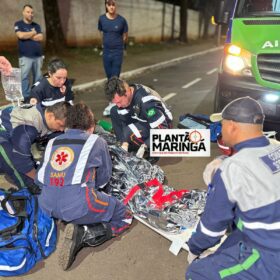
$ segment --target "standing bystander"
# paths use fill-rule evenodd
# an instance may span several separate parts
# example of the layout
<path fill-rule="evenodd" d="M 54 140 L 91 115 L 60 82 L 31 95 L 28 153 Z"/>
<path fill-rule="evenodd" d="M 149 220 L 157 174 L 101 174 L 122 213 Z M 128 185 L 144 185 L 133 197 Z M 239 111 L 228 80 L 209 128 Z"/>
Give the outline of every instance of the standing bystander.
<path fill-rule="evenodd" d="M 119 77 L 123 60 L 123 55 L 125 43 L 128 37 L 128 25 L 126 19 L 120 15 L 116 11 L 116 0 L 105 0 L 106 13 L 99 17 L 98 25 L 98 29 L 100 32 L 100 34 L 103 33 L 102 43 L 103 51 L 103 63 L 105 72 L 108 79 L 114 76 Z M 115 105 L 111 103 L 105 108 L 103 113 L 104 117 L 110 115 L 110 109 Z"/>
<path fill-rule="evenodd" d="M 30 90 L 29 77 L 30 71 L 32 71 L 33 79 L 33 83 L 37 82 L 41 78 L 42 56 L 42 48 L 41 43 L 43 39 L 43 36 L 40 25 L 34 22 L 33 21 L 33 7 L 30 5 L 24 5 L 22 15 L 23 13 L 23 19 L 15 23 L 14 28 L 18 39 L 19 57 L 19 65 L 21 69 L 22 85 L 22 90 L 25 101 L 29 99 Z"/>

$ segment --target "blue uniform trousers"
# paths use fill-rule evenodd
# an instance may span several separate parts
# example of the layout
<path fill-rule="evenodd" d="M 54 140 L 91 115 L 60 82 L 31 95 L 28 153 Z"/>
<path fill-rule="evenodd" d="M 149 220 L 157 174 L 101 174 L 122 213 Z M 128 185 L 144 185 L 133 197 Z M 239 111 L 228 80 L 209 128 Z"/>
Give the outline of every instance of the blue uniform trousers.
<path fill-rule="evenodd" d="M 87 189 L 86 196 L 86 201 L 88 208 L 87 214 L 81 217 L 71 221 L 72 223 L 77 224 L 81 224 L 81 225 L 98 223 L 102 222 L 106 222 L 110 225 L 112 230 L 113 236 L 118 236 L 129 227 L 132 221 L 132 215 L 126 206 L 114 197 L 108 195 L 102 192 L 96 191 L 92 189 Z"/>
<path fill-rule="evenodd" d="M 239 240 L 238 242 L 232 242 L 234 238 L 228 237 L 229 240 L 226 240 L 214 254 L 204 258 L 195 260 L 188 268 L 186 275 L 186 280 L 213 280 L 224 279 L 229 280 L 233 279 L 248 280 L 255 280 L 257 279 L 264 280 L 268 279 L 273 280 L 279 279 L 280 271 L 279 262 L 280 264 L 280 253 L 257 247 L 246 241 Z"/>
<path fill-rule="evenodd" d="M 15 161 L 14 157 L 12 144 L 9 140 L 7 136 L 7 132 L 1 130 L 0 135 L 0 173 L 3 173 L 9 176 L 9 177 L 17 187 L 21 188 L 33 184 L 33 180 L 24 174 L 19 172 L 15 167 Z"/>

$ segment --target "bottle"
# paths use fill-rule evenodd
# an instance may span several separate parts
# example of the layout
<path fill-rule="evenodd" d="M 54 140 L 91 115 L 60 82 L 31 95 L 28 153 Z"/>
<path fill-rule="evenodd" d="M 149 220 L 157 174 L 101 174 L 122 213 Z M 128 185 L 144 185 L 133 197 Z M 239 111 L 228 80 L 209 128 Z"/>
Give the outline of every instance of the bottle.
<path fill-rule="evenodd" d="M 103 128 L 105 130 L 109 132 L 112 132 L 113 128 L 111 123 L 107 121 L 103 120 L 100 120 L 96 123 Z"/>
<path fill-rule="evenodd" d="M 142 144 L 138 150 L 136 154 L 136 157 L 141 158 L 143 158 L 145 152 L 147 147 L 146 144 Z"/>
<path fill-rule="evenodd" d="M 5 94 L 6 99 L 13 102 L 16 101 L 23 100 L 21 81 L 21 70 L 18 68 L 12 68 L 12 71 L 10 75 L 9 76 L 1 75 L 1 78 Z"/>

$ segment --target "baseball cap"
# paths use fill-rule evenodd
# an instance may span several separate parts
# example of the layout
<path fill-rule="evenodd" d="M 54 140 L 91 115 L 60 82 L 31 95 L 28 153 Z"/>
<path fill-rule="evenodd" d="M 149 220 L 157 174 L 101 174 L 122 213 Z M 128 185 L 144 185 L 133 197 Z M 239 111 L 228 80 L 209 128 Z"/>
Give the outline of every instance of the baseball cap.
<path fill-rule="evenodd" d="M 222 119 L 235 121 L 235 122 L 255 124 L 263 124 L 265 116 L 262 108 L 259 102 L 248 96 L 245 97 L 239 98 L 238 98 L 232 101 L 228 104 L 226 106 L 222 111 L 221 113 L 217 113 L 210 115 L 210 120 L 213 122 L 221 121 Z"/>

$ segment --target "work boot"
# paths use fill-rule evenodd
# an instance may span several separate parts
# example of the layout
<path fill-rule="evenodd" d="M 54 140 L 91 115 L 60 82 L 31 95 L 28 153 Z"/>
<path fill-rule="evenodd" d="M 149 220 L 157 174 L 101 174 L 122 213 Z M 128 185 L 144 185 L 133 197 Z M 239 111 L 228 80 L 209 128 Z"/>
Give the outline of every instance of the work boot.
<path fill-rule="evenodd" d="M 73 263 L 78 252 L 84 247 L 90 246 L 93 247 L 100 245 L 106 241 L 112 238 L 112 234 L 111 227 L 103 222 L 98 224 L 88 225 L 83 225 L 67 224 L 65 231 L 65 235 L 62 247 L 59 254 L 59 264 L 63 270 L 67 270 Z"/>

